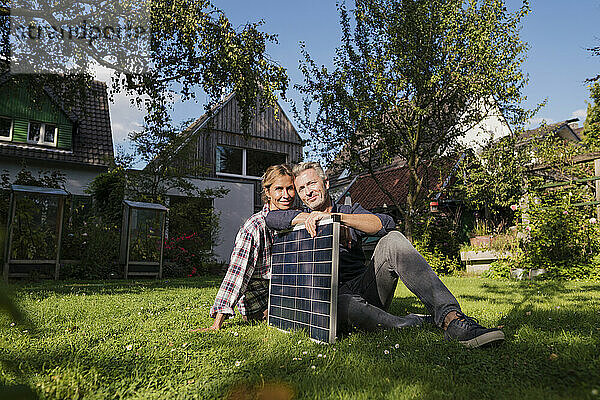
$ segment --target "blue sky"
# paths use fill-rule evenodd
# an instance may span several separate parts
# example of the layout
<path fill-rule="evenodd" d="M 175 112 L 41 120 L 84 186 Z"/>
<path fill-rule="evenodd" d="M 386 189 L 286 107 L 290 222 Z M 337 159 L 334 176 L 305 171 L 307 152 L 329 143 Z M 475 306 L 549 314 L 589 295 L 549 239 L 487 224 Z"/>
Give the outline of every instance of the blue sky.
<path fill-rule="evenodd" d="M 548 98 L 547 104 L 531 122 L 532 127 L 544 119 L 548 122 L 561 121 L 575 116 L 580 118 L 582 124 L 585 117 L 586 101 L 590 96 L 584 80 L 600 73 L 600 57 L 593 57 L 587 48 L 600 45 L 600 31 L 598 23 L 600 19 L 600 1 L 596 0 L 535 0 L 530 2 L 531 12 L 523 21 L 522 38 L 530 47 L 524 69 L 529 75 L 530 81 L 524 92 L 528 98 L 526 106 L 532 106 Z M 278 34 L 279 44 L 269 46 L 268 55 L 287 69 L 290 79 L 290 86 L 302 82 L 302 75 L 298 69 L 298 61 L 300 57 L 299 42 L 304 41 L 309 52 L 318 64 L 330 65 L 334 52 L 340 41 L 339 18 L 334 1 L 249 0 L 215 0 L 215 5 L 223 10 L 235 26 L 264 19 L 263 31 Z M 115 144 L 122 143 L 127 131 L 135 129 L 141 120 L 142 113 L 127 105 L 126 98 L 117 98 L 111 109 Z M 175 104 L 173 116 L 176 121 L 199 117 L 203 112 L 203 97 L 199 96 L 200 103 Z M 517 9 L 521 2 L 514 0 L 506 0 L 509 11 Z M 290 119 L 289 104 L 281 103 Z M 299 101 L 297 94 L 292 90 L 289 95 Z"/>

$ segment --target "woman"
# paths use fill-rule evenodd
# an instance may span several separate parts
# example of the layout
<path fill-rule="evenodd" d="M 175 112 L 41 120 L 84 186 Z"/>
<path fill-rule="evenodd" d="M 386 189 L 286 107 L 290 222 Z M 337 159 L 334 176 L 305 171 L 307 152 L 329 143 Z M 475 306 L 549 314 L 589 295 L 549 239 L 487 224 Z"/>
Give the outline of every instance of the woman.
<path fill-rule="evenodd" d="M 215 319 L 210 327 L 192 331 L 201 332 L 220 329 L 225 319 L 235 314 L 233 309 L 236 304 L 245 321 L 260 320 L 265 319 L 267 314 L 269 279 L 271 255 L 272 233 L 266 226 L 265 217 L 270 210 L 285 210 L 292 207 L 295 197 L 295 190 L 291 167 L 285 164 L 270 166 L 262 177 L 262 196 L 264 205 L 261 211 L 252 215 L 245 223 L 239 231 L 237 235 L 228 270 L 218 292 L 213 306 L 210 311 L 210 316 Z"/>

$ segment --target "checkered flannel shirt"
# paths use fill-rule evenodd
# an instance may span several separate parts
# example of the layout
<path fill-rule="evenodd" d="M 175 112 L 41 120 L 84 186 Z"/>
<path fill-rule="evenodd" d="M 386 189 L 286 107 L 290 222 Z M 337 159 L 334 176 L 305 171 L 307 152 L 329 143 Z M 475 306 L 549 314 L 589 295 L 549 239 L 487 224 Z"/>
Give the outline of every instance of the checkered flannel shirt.
<path fill-rule="evenodd" d="M 265 218 L 269 210 L 266 204 L 261 211 L 252 215 L 238 232 L 227 272 L 217 294 L 214 304 L 210 311 L 210 315 L 213 319 L 218 312 L 227 315 L 235 315 L 234 307 L 237 303 L 240 314 L 249 316 L 262 312 L 267 308 L 268 296 L 268 287 L 270 276 L 271 248 L 273 239 L 271 230 L 266 227 Z"/>

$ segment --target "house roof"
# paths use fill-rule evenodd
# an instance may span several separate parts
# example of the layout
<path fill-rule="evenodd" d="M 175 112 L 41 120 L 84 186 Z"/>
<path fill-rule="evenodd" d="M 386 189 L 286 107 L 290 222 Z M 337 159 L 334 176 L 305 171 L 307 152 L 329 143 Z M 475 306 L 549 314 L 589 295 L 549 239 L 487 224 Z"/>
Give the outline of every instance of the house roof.
<path fill-rule="evenodd" d="M 574 118 L 552 124 L 544 125 L 534 129 L 528 130 L 519 135 L 518 140 L 519 144 L 524 144 L 536 138 L 541 138 L 546 137 L 552 134 L 558 134 L 566 140 L 577 142 L 581 141 L 581 135 L 582 129 L 575 128 L 572 124 L 580 120 L 578 118 Z"/>
<path fill-rule="evenodd" d="M 24 143 L 6 142 L 0 142 L 0 156 L 6 157 L 31 159 L 96 166 L 107 166 L 114 154 L 106 83 L 97 81 L 93 81 L 83 104 L 77 104 L 69 110 L 65 109 L 59 96 L 54 94 L 48 90 L 45 91 L 49 96 L 74 123 L 72 146 L 71 150 L 49 147 L 42 147 Z M 8 79 L 3 79 L 0 84 L 6 83 Z"/>
<path fill-rule="evenodd" d="M 207 112 L 202 115 L 189 125 L 181 134 L 188 136 L 181 146 L 185 146 L 197 132 L 206 127 L 211 118 L 215 118 L 220 111 L 234 99 L 235 99 L 236 92 L 231 92 L 215 105 Z M 302 139 L 294 128 L 295 138 L 289 143 L 302 144 Z M 286 114 L 280 106 L 278 106 L 278 112 L 281 113 L 280 118 L 288 119 Z"/>
<path fill-rule="evenodd" d="M 365 208 L 371 210 L 393 205 L 387 195 L 383 192 L 370 174 L 366 173 L 358 175 L 344 191 L 349 193 L 353 203 L 358 203 Z M 375 175 L 383 187 L 403 205 L 406 201 L 406 197 L 408 193 L 409 170 L 406 165 L 396 165 L 387 169 L 375 172 Z M 438 191 L 441 187 L 443 177 L 432 171 L 424 179 L 425 190 Z"/>

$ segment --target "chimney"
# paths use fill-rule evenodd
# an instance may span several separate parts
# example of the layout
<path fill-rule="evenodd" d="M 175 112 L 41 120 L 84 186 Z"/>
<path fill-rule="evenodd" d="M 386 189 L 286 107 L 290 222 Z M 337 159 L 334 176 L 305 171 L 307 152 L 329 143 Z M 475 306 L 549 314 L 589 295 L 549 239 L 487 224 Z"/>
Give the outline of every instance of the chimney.
<path fill-rule="evenodd" d="M 566 121 L 568 124 L 570 128 L 574 130 L 579 128 L 579 118 L 574 118 Z"/>

